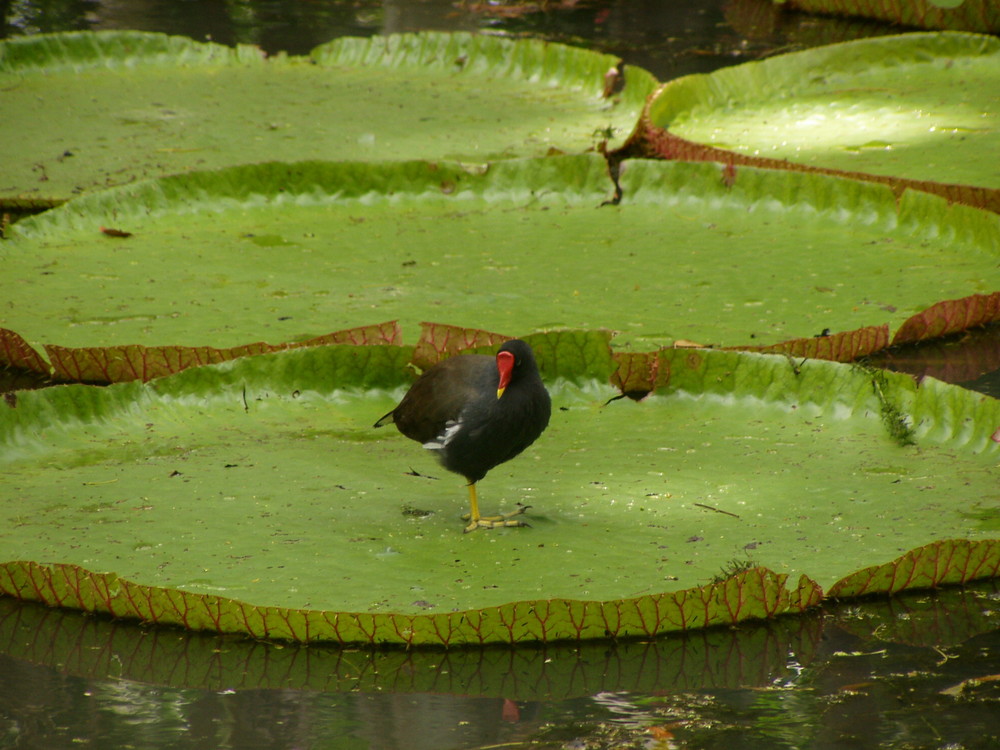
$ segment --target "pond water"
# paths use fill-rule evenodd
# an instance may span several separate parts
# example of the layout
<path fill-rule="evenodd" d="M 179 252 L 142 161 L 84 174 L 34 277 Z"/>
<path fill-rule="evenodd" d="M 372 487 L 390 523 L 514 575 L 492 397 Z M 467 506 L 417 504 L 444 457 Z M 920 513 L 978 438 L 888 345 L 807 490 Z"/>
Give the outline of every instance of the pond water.
<path fill-rule="evenodd" d="M 374 653 L 321 647 L 301 647 L 155 629 L 0 599 L 0 748 L 429 748 L 1000 748 L 1000 583 L 991 581 L 960 589 L 845 604 L 806 616 L 637 643 L 600 643 L 537 648 Z M 514 4 L 449 0 L 260 1 L 242 0 L 58 0 L 11 2 L 0 2 L 0 36 L 73 29 L 134 29 L 170 32 L 225 43 L 255 43 L 268 51 L 300 54 L 337 36 L 421 30 L 477 30 L 545 38 L 612 52 L 665 80 L 807 46 L 899 31 L 889 26 L 784 13 L 765 0 L 687 2 L 570 0 Z M 938 344 L 885 355 L 877 364 L 955 382 L 1000 397 L 1000 327 Z"/>

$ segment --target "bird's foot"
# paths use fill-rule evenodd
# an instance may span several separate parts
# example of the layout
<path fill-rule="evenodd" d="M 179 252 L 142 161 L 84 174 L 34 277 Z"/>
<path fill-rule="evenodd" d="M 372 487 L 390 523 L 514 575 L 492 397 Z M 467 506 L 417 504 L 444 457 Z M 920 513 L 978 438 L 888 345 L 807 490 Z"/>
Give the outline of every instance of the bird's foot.
<path fill-rule="evenodd" d="M 469 521 L 469 525 L 465 528 L 464 532 L 468 533 L 480 528 L 526 527 L 531 525 L 526 522 L 515 517 L 524 513 L 532 506 L 519 504 L 517 510 L 507 514 L 494 516 L 480 517 L 473 519 L 470 513 L 462 516 L 463 520 Z"/>

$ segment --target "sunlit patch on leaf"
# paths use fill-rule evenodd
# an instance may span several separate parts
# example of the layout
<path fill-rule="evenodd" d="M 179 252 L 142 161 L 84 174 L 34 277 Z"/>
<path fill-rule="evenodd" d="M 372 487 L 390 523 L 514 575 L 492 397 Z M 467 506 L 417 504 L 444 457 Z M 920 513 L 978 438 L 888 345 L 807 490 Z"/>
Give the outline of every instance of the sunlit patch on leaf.
<path fill-rule="evenodd" d="M 671 81 L 661 87 L 649 103 L 626 151 L 674 159 L 719 161 L 729 170 L 742 165 L 845 175 L 887 185 L 898 195 L 908 188 L 935 193 L 953 201 L 1000 213 L 1000 189 L 995 172 L 986 166 L 1000 159 L 1000 131 L 988 124 L 997 117 L 996 100 L 981 94 L 1000 85 L 1000 43 L 994 37 L 959 33 L 911 34 L 830 45 Z M 726 177 L 738 184 L 742 171 Z"/>

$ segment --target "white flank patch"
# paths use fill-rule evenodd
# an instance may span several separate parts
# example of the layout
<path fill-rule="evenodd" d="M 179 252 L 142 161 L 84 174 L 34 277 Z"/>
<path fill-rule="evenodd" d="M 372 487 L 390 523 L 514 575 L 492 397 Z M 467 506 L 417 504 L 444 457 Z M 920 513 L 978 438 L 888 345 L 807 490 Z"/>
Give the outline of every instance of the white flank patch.
<path fill-rule="evenodd" d="M 446 424 L 445 429 L 435 440 L 423 443 L 423 447 L 430 450 L 440 450 L 445 448 L 462 427 L 462 421 L 460 420 L 449 420 Z"/>

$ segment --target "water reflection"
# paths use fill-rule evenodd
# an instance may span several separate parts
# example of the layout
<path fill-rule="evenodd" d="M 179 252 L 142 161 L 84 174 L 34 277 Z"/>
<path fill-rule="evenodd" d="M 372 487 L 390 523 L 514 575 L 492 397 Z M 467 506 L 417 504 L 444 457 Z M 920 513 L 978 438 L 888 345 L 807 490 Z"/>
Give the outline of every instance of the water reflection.
<path fill-rule="evenodd" d="M 910 374 L 917 378 L 930 377 L 959 385 L 1000 399 L 1000 324 L 994 324 L 986 327 L 967 331 L 955 336 L 918 345 L 908 346 L 880 353 L 872 357 L 872 365 Z"/>
<path fill-rule="evenodd" d="M 3 599 L 0 608 L 0 747 L 57 747 L 75 745 L 108 747 L 237 748 L 357 747 L 395 749 L 509 747 L 637 747 L 677 740 L 690 747 L 876 746 L 914 736 L 918 743 L 938 737 L 972 747 L 996 733 L 991 706 L 1000 692 L 1000 637 L 1000 583 L 995 581 L 940 593 L 918 593 L 732 629 L 718 629 L 642 642 L 577 644 L 540 648 L 382 652 L 261 643 L 242 639 L 140 626 Z M 928 706 L 940 711 L 930 721 Z"/>

